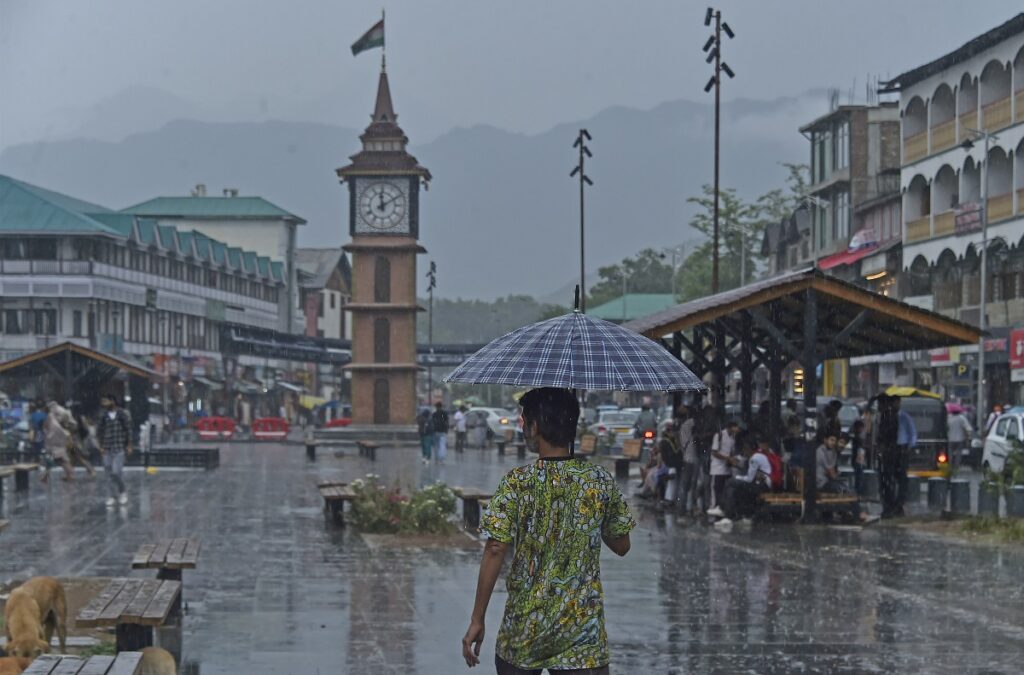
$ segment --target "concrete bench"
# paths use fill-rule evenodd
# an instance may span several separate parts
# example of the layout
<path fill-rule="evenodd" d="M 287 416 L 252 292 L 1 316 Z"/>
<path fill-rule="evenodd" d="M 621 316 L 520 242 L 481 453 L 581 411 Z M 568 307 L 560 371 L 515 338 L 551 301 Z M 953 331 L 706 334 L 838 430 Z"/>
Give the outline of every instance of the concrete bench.
<path fill-rule="evenodd" d="M 483 491 L 476 488 L 453 487 L 452 492 L 463 501 L 463 517 L 466 528 L 474 531 L 479 528 L 481 511 L 481 505 L 485 506 L 493 496 L 493 493 Z"/>
<path fill-rule="evenodd" d="M 376 461 L 376 452 L 380 445 L 379 443 L 366 440 L 358 440 L 356 443 L 360 455 L 368 458 L 372 461 Z"/>
<path fill-rule="evenodd" d="M 110 580 L 106 587 L 79 612 L 75 625 L 82 628 L 115 627 L 117 652 L 136 651 L 153 645 L 153 628 L 164 624 L 178 602 L 181 590 L 181 582 L 170 580 L 145 580 L 134 578 L 115 578 Z"/>
<path fill-rule="evenodd" d="M 46 654 L 36 658 L 21 675 L 140 675 L 142 671 L 142 653 L 135 651 L 124 651 L 115 656 L 99 655 L 86 658 L 73 656 L 66 656 Z"/>
<path fill-rule="evenodd" d="M 318 486 L 320 494 L 324 500 L 324 508 L 326 515 L 327 513 L 336 525 L 344 526 L 344 506 L 346 502 L 352 501 L 355 497 L 354 491 L 344 483 L 326 483 Z"/>
<path fill-rule="evenodd" d="M 609 458 L 614 460 L 615 472 L 615 478 L 621 478 L 628 479 L 629 475 L 630 464 L 636 462 L 640 461 L 644 442 L 640 439 L 628 439 L 623 442 L 622 454 L 609 455 Z"/>

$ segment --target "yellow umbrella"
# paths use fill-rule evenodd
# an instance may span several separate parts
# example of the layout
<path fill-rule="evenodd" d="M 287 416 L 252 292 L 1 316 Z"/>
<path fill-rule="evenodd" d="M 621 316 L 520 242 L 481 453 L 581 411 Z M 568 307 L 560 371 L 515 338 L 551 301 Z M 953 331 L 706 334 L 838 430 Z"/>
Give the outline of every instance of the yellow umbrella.
<path fill-rule="evenodd" d="M 908 386 L 900 386 L 892 385 L 884 392 L 888 395 L 902 397 L 921 396 L 935 399 L 942 400 L 942 396 L 936 393 Z"/>

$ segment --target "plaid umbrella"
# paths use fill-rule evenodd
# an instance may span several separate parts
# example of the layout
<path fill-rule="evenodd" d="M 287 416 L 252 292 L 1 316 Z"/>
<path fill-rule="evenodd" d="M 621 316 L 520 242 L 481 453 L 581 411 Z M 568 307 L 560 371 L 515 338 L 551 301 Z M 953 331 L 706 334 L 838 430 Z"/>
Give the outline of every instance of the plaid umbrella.
<path fill-rule="evenodd" d="M 537 387 L 554 387 L 589 390 L 680 391 L 704 389 L 705 385 L 687 368 L 658 343 L 615 324 L 577 312 L 523 327 L 493 341 L 474 354 L 444 379 L 449 382 Z"/>

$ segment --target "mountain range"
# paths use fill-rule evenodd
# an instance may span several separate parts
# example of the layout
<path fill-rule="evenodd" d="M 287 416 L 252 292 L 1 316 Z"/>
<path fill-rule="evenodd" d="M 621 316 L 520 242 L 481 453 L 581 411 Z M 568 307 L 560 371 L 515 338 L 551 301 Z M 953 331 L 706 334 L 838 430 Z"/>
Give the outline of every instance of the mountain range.
<path fill-rule="evenodd" d="M 572 144 L 580 127 L 590 130 L 592 156 L 585 171 L 595 184 L 585 193 L 588 278 L 601 265 L 611 264 L 646 247 L 664 247 L 697 240 L 700 235 L 687 225 L 694 208 L 686 200 L 712 179 L 713 115 L 711 105 L 678 99 L 644 110 L 620 106 L 610 107 L 587 119 L 561 124 L 541 134 L 525 135 L 483 125 L 454 129 L 424 143 L 411 138 L 410 150 L 434 175 L 429 191 L 421 196 L 421 235 L 428 259 L 437 261 L 439 296 L 490 299 L 520 292 L 549 300 L 565 294 L 578 274 L 579 184 L 568 175 L 578 159 Z M 144 90 L 103 102 L 83 116 L 83 131 L 109 140 L 71 138 L 9 146 L 0 153 L 0 173 L 117 209 L 157 196 L 184 195 L 201 182 L 215 195 L 223 188 L 238 188 L 243 195 L 259 195 L 309 221 L 300 231 L 300 246 L 340 245 L 348 239 L 346 192 L 333 174 L 358 148 L 358 129 L 296 121 L 232 122 L 179 119 L 111 141 L 118 123 L 137 129 L 148 119 L 161 120 L 162 105 L 187 115 L 198 109 Z M 807 162 L 807 144 L 796 128 L 828 110 L 824 91 L 812 90 L 800 96 L 763 101 L 738 99 L 722 105 L 722 184 L 751 199 L 782 184 L 785 174 L 780 162 Z"/>

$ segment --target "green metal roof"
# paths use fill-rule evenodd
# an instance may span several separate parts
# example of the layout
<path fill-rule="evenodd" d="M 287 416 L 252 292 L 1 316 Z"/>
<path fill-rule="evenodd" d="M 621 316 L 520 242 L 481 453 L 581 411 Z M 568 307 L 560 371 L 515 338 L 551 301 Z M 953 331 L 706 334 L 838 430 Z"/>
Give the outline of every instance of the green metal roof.
<path fill-rule="evenodd" d="M 67 234 L 100 234 L 118 237 L 118 232 L 78 208 L 81 207 L 91 212 L 105 212 L 104 208 L 0 175 L 0 233 Z"/>
<path fill-rule="evenodd" d="M 200 197 L 158 197 L 121 210 L 123 212 L 149 216 L 206 219 L 229 218 L 250 219 L 288 219 L 303 223 L 307 222 L 261 197 Z"/>
<path fill-rule="evenodd" d="M 636 293 L 626 295 L 624 304 L 622 296 L 605 303 L 596 307 L 587 307 L 587 314 L 602 319 L 615 322 L 628 321 L 662 311 L 677 304 L 672 294 L 652 294 Z"/>
<path fill-rule="evenodd" d="M 284 266 L 282 262 L 278 261 L 271 261 L 271 268 L 272 274 L 274 279 L 278 281 L 284 282 Z"/>

